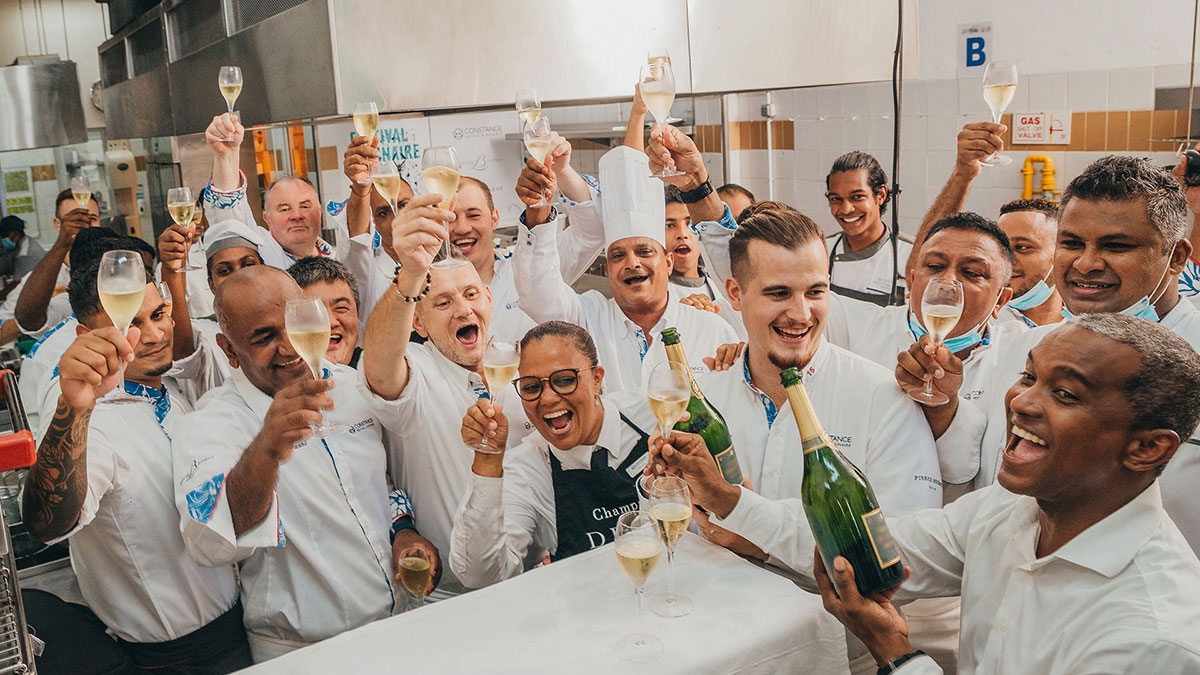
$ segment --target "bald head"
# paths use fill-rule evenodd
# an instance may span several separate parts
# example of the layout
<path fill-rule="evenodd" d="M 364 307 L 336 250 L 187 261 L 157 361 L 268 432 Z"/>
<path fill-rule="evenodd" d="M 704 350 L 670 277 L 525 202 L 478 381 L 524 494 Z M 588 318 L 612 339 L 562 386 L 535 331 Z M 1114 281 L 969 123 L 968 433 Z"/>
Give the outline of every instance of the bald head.
<path fill-rule="evenodd" d="M 284 387 L 312 375 L 289 341 L 285 325 L 285 309 L 289 300 L 302 297 L 302 290 L 287 273 L 274 267 L 259 265 L 244 268 L 233 273 L 216 290 L 214 307 L 221 330 L 218 340 L 232 367 L 240 369 L 257 388 L 271 396 Z"/>

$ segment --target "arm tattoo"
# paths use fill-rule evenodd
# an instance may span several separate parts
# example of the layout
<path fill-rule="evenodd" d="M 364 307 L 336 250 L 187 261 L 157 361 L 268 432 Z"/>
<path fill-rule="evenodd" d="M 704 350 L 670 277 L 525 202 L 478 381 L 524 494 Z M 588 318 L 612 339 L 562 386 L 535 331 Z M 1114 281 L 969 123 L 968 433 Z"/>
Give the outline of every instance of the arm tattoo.
<path fill-rule="evenodd" d="M 54 416 L 38 449 L 36 463 L 28 473 L 23 501 L 25 523 L 31 534 L 43 542 L 68 533 L 78 520 L 87 490 L 87 471 L 86 460 L 87 436 L 92 409 L 79 411 L 69 406 L 60 395 Z"/>

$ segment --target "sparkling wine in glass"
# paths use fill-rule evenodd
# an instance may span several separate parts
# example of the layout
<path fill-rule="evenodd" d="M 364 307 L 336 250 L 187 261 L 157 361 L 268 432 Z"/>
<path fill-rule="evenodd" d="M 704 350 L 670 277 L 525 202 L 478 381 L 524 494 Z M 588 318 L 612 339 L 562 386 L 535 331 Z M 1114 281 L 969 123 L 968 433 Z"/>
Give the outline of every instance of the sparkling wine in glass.
<path fill-rule="evenodd" d="M 639 80 L 641 97 L 658 125 L 664 125 L 668 123 L 676 91 L 675 79 L 671 65 L 666 61 L 652 63 L 648 63 L 642 66 Z M 680 175 L 684 173 L 665 166 L 662 171 L 653 175 L 660 178 Z"/>
<path fill-rule="evenodd" d="M 668 589 L 666 593 L 653 596 L 650 602 L 651 609 L 655 614 L 668 618 L 677 618 L 692 613 L 694 603 L 687 597 L 676 592 L 674 586 L 673 558 L 676 545 L 679 539 L 687 529 L 691 521 L 692 509 L 692 501 L 689 488 L 684 480 L 676 476 L 659 476 L 650 483 L 650 516 L 657 525 L 667 551 L 668 563 Z"/>
<path fill-rule="evenodd" d="M 356 104 L 353 114 L 353 124 L 357 135 L 368 138 L 374 136 L 378 128 L 379 116 L 378 109 L 375 103 L 373 102 L 363 102 Z M 369 177 L 367 180 L 360 180 L 358 184 L 366 184 L 371 182 Z"/>
<path fill-rule="evenodd" d="M 187 250 L 181 271 L 193 271 L 201 268 L 191 263 L 191 248 L 197 238 L 193 219 L 196 209 L 196 204 L 189 187 L 177 187 L 168 189 L 167 201 L 168 212 L 175 223 L 187 230 Z"/>
<path fill-rule="evenodd" d="M 500 340 L 493 336 L 489 338 L 483 357 L 484 378 L 488 391 L 487 396 L 494 402 L 498 399 L 500 392 L 512 382 L 518 371 L 520 360 L 519 344 Z M 480 452 L 491 454 L 498 454 L 497 450 L 490 446 L 486 437 L 473 447 Z"/>
<path fill-rule="evenodd" d="M 234 105 L 242 90 L 243 84 L 242 72 L 238 66 L 222 66 L 219 71 L 219 78 L 218 82 L 221 93 L 227 104 L 227 112 L 232 115 L 235 115 Z M 231 141 L 235 139 L 231 136 L 227 136 L 223 141 Z"/>
<path fill-rule="evenodd" d="M 322 369 L 321 364 L 329 345 L 331 329 L 331 323 L 324 303 L 320 298 L 305 297 L 288 300 L 285 309 L 285 328 L 289 340 L 294 348 L 309 367 L 315 379 L 322 379 Z M 349 426 L 344 423 L 323 419 L 321 423 L 314 427 L 314 437 L 327 437 L 346 430 Z M 329 410 L 322 414 L 327 418 Z"/>
<path fill-rule="evenodd" d="M 422 156 L 422 177 L 428 192 L 440 194 L 443 198 L 438 207 L 448 209 L 457 190 L 460 178 L 460 167 L 456 151 L 453 146 L 435 146 L 424 149 Z M 452 268 L 470 264 L 456 247 L 451 244 L 448 236 L 432 266 L 439 268 Z"/>
<path fill-rule="evenodd" d="M 1016 64 L 1010 61 L 994 61 L 987 64 L 983 77 L 982 88 L 984 98 L 992 114 L 992 121 L 999 125 L 1003 113 L 1014 98 L 1018 83 L 1018 74 Z M 985 166 L 998 166 L 1012 164 L 1012 157 L 995 152 L 979 162 Z"/>
<path fill-rule="evenodd" d="M 690 373 L 680 364 L 667 362 L 656 365 L 651 373 L 647 387 L 647 395 L 650 408 L 659 424 L 660 436 L 665 439 L 669 437 L 673 426 L 677 423 L 686 409 L 691 397 L 691 382 Z"/>
<path fill-rule="evenodd" d="M 374 162 L 369 171 L 369 181 L 374 184 L 376 191 L 386 200 L 393 211 L 393 216 L 397 215 L 396 204 L 400 188 L 401 178 L 397 167 L 391 162 Z"/>
<path fill-rule="evenodd" d="M 924 325 L 934 345 L 940 345 L 957 324 L 961 316 L 963 305 L 963 291 L 961 283 L 956 280 L 938 277 L 930 279 L 926 286 L 921 300 L 921 313 Z M 930 376 L 923 391 L 909 395 L 923 405 L 934 406 L 944 405 L 950 401 L 946 394 L 933 390 L 933 380 Z"/>
<path fill-rule="evenodd" d="M 541 115 L 541 103 L 536 89 L 529 88 L 517 91 L 515 99 L 515 104 L 523 126 L 535 122 Z"/>
<path fill-rule="evenodd" d="M 412 549 L 404 554 L 400 559 L 397 575 L 401 583 L 413 598 L 417 608 L 423 607 L 425 595 L 430 582 L 432 573 L 432 565 L 426 553 L 420 549 Z"/>
<path fill-rule="evenodd" d="M 647 51 L 647 63 L 653 65 L 663 63 L 671 67 L 671 59 L 668 50 L 664 48 L 654 50 Z M 682 118 L 670 116 L 663 121 L 673 124 L 681 122 Z"/>
<path fill-rule="evenodd" d="M 637 604 L 637 631 L 620 639 L 615 646 L 618 657 L 630 662 L 641 663 L 653 661 L 661 657 L 665 649 L 663 643 L 652 635 L 642 632 L 644 588 L 646 582 L 658 564 L 663 545 L 655 523 L 648 515 L 636 510 L 620 515 L 615 531 L 615 551 L 620 566 L 634 585 Z"/>
<path fill-rule="evenodd" d="M 103 253 L 98 273 L 97 288 L 100 302 L 113 324 L 123 335 L 127 335 L 131 324 L 142 304 L 147 284 L 145 269 L 145 262 L 140 253 L 127 250 L 116 250 Z M 145 400 L 128 394 L 124 386 L 124 361 L 120 367 L 120 387 L 104 398 L 107 402 L 136 402 Z"/>
<path fill-rule="evenodd" d="M 543 114 L 531 124 L 524 125 L 524 144 L 531 157 L 541 164 L 544 164 L 545 159 L 551 148 L 551 130 L 549 117 Z M 532 206 L 546 206 L 550 204 L 543 195 L 542 199 Z"/>
<path fill-rule="evenodd" d="M 72 194 L 72 198 L 77 202 L 79 208 L 87 209 L 92 196 L 93 188 L 90 180 L 86 175 L 80 174 L 73 177 L 70 182 L 70 189 Z"/>

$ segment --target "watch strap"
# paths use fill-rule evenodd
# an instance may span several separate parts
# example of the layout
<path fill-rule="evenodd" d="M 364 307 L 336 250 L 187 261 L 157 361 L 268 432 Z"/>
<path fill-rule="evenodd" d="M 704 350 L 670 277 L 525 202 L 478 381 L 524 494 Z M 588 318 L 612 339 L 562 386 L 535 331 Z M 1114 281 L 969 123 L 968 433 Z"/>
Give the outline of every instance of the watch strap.
<path fill-rule="evenodd" d="M 693 190 L 680 192 L 680 197 L 683 202 L 687 204 L 691 204 L 696 203 L 708 196 L 713 192 L 713 187 L 710 181 L 706 180 Z"/>
<path fill-rule="evenodd" d="M 878 670 L 878 675 L 887 675 L 893 673 L 910 660 L 927 655 L 923 650 L 917 650 L 908 654 L 902 656 L 882 666 Z"/>

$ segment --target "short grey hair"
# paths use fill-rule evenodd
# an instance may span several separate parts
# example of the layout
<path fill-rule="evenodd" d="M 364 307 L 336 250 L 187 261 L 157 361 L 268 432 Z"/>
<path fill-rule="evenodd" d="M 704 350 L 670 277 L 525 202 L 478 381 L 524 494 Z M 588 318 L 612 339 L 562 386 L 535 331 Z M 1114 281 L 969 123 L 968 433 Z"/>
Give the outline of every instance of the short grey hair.
<path fill-rule="evenodd" d="M 1063 213 L 1070 201 L 1077 198 L 1089 201 L 1123 201 L 1140 198 L 1145 199 L 1147 217 L 1162 239 L 1162 251 L 1167 253 L 1181 240 L 1187 238 L 1190 232 L 1190 220 L 1187 200 L 1176 178 L 1170 173 L 1141 158 L 1110 155 L 1093 162 L 1067 186 L 1061 201 L 1059 215 Z"/>
<path fill-rule="evenodd" d="M 1121 387 L 1132 409 L 1133 430 L 1166 429 L 1174 430 L 1185 443 L 1200 423 L 1200 357 L 1186 340 L 1160 324 L 1122 314 L 1110 313 L 1094 313 L 1075 317 L 1066 322 L 1133 348 L 1140 356 L 1140 367 Z"/>
<path fill-rule="evenodd" d="M 224 283 L 215 289 L 213 303 L 214 315 L 222 333 L 228 333 L 228 323 L 229 317 L 225 299 L 224 300 L 222 290 Z"/>
<path fill-rule="evenodd" d="M 311 188 L 316 195 L 316 188 L 311 181 L 306 176 L 300 175 L 296 176 L 283 176 L 278 178 L 269 185 L 264 193 L 263 200 L 264 209 L 268 209 L 270 194 L 274 191 L 276 187 L 287 182 L 299 182 L 304 184 Z"/>
<path fill-rule="evenodd" d="M 356 306 L 360 304 L 360 294 L 358 282 L 353 274 L 345 264 L 325 256 L 312 256 L 299 259 L 286 271 L 297 283 L 303 289 L 319 282 L 333 283 L 340 280 L 349 286 Z"/>

